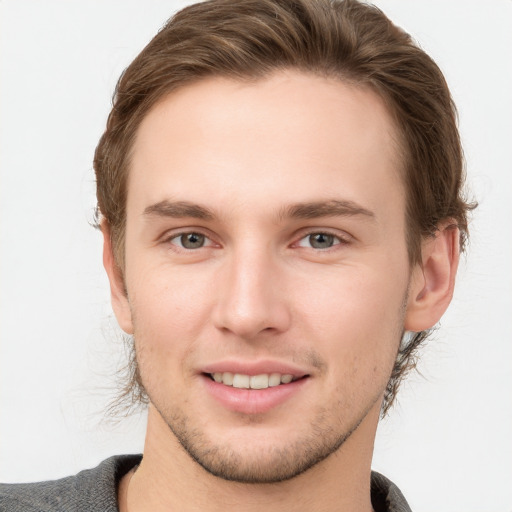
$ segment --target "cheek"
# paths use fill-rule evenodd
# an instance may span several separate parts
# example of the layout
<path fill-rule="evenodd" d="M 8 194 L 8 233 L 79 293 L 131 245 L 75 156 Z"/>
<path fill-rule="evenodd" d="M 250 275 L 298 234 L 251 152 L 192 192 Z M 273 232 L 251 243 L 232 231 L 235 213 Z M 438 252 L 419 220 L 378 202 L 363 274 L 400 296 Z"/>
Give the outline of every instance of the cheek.
<path fill-rule="evenodd" d="M 371 379 L 386 380 L 393 364 L 402 332 L 405 312 L 404 305 L 407 289 L 407 276 L 400 274 L 389 274 L 372 270 L 372 268 L 350 269 L 345 268 L 332 275 L 323 282 L 317 281 L 318 293 L 308 295 L 306 287 L 298 293 L 302 296 L 299 318 L 303 318 L 312 337 L 318 340 L 318 350 L 323 350 L 327 358 L 336 363 L 330 366 L 334 371 L 344 373 L 342 379 L 348 381 Z M 334 380 L 340 378 L 333 375 Z M 396 276 L 391 280 L 390 275 Z"/>
<path fill-rule="evenodd" d="M 407 288 L 407 276 L 402 276 L 403 272 L 391 274 L 382 272 L 370 266 L 357 268 L 341 268 L 323 276 L 316 276 L 313 282 L 309 278 L 304 280 L 300 288 L 296 288 L 296 293 L 302 314 L 306 315 L 313 321 L 317 322 L 317 328 L 321 330 L 336 328 L 341 333 L 362 334 L 377 328 L 385 328 L 391 326 L 396 329 L 396 320 L 402 310 Z"/>
<path fill-rule="evenodd" d="M 128 284 L 128 291 L 136 338 L 141 345 L 148 345 L 147 350 L 177 354 L 176 353 L 187 348 L 187 344 L 193 343 L 205 327 L 210 314 L 211 306 L 204 280 L 192 272 L 163 266 L 155 267 L 141 265 L 144 271 L 134 273 L 133 277 Z"/>

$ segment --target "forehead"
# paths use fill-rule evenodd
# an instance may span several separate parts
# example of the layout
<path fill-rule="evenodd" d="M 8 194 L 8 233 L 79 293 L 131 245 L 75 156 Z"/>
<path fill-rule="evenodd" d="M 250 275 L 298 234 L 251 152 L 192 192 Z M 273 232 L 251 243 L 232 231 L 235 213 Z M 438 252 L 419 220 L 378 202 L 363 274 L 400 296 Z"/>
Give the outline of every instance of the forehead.
<path fill-rule="evenodd" d="M 206 79 L 184 87 L 163 98 L 146 116 L 139 127 L 133 149 L 128 187 L 128 216 L 133 208 L 140 213 L 149 205 L 168 199 L 193 201 L 207 206 L 241 208 L 252 201 L 270 209 L 282 207 L 283 203 L 326 199 L 339 193 L 345 200 L 370 203 L 385 208 L 385 189 L 394 189 L 394 197 L 389 197 L 389 203 L 402 196 L 396 133 L 391 118 L 379 96 L 371 90 L 346 84 L 340 80 L 292 71 L 283 71 L 254 82 L 244 82 L 218 77 Z"/>

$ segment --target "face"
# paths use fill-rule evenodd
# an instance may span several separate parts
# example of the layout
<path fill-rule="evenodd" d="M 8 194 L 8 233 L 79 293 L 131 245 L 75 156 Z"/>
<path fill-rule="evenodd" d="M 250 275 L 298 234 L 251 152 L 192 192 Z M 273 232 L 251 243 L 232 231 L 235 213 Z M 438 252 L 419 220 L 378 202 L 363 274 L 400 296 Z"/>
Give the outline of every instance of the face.
<path fill-rule="evenodd" d="M 373 92 L 325 78 L 288 71 L 249 84 L 215 77 L 186 87 L 164 98 L 143 120 L 134 145 L 128 186 L 125 271 L 126 296 L 115 307 L 122 328 L 134 334 L 141 377 L 152 405 L 187 452 L 208 471 L 223 478 L 248 482 L 270 482 L 291 478 L 334 453 L 381 403 L 404 326 L 410 275 L 405 238 L 405 201 L 392 122 L 382 102 Z"/>

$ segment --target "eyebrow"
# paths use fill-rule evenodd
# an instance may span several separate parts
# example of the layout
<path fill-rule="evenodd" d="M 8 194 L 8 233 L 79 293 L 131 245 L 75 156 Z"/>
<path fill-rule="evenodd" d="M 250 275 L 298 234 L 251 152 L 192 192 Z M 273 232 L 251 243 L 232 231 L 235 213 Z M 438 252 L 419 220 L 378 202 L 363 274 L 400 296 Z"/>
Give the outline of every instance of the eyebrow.
<path fill-rule="evenodd" d="M 339 216 L 343 217 L 354 216 L 363 216 L 375 221 L 375 214 L 371 211 L 363 207 L 352 201 L 346 200 L 331 200 L 324 201 L 297 203 L 283 207 L 278 214 L 278 220 L 281 221 L 288 218 L 299 219 L 313 219 L 322 217 Z M 154 216 L 176 218 L 193 218 L 212 221 L 217 217 L 209 208 L 185 201 L 174 201 L 164 200 L 144 208 L 144 216 Z"/>
<path fill-rule="evenodd" d="M 371 211 L 363 207 L 352 201 L 346 200 L 330 200 L 328 201 L 310 202 L 293 204 L 282 209 L 279 215 L 279 219 L 289 218 L 304 219 L 311 219 L 323 217 L 339 216 L 343 217 L 356 216 L 363 216 L 375 221 L 375 214 Z"/>
<path fill-rule="evenodd" d="M 205 207 L 192 203 L 184 201 L 179 201 L 175 202 L 164 200 L 147 207 L 144 211 L 144 215 L 151 216 L 156 216 L 176 218 L 185 218 L 187 217 L 205 220 L 213 220 L 215 216 L 212 211 Z"/>

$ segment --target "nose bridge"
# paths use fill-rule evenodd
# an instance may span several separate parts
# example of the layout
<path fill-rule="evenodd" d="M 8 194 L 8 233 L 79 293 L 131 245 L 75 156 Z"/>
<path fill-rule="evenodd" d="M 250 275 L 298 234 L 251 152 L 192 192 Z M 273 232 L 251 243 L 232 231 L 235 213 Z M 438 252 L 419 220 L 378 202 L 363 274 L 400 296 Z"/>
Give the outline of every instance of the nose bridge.
<path fill-rule="evenodd" d="M 226 259 L 219 284 L 220 292 L 215 314 L 215 322 L 218 328 L 230 331 L 238 336 L 245 338 L 252 338 L 265 330 L 282 331 L 287 328 L 289 321 L 289 314 L 286 298 L 280 285 L 280 279 L 277 259 L 271 248 L 263 246 L 255 241 L 250 240 L 237 246 Z"/>

